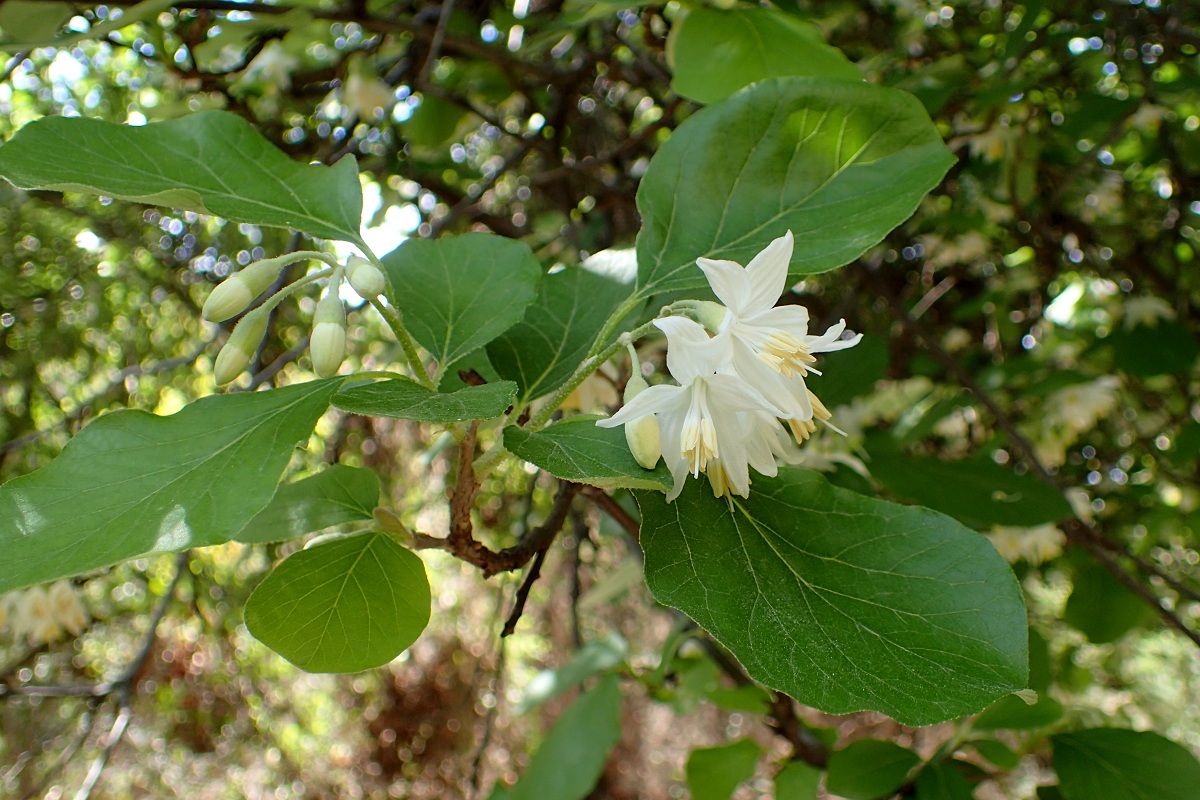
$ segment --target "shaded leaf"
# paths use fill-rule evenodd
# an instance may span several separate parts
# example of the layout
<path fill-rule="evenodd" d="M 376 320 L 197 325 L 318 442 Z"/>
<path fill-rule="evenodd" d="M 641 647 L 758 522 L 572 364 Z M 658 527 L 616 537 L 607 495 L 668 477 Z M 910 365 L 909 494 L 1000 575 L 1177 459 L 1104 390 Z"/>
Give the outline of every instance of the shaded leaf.
<path fill-rule="evenodd" d="M 821 775 L 821 771 L 801 761 L 790 761 L 774 778 L 775 800 L 816 800 Z"/>
<path fill-rule="evenodd" d="M 358 414 L 446 424 L 459 421 L 499 417 L 512 404 L 517 388 L 514 383 L 507 381 L 469 387 L 446 393 L 437 393 L 406 379 L 394 379 L 345 389 L 334 396 L 332 402 L 338 408 Z"/>
<path fill-rule="evenodd" d="M 132 409 L 104 414 L 83 428 L 66 446 L 59 458 L 40 470 L 0 485 L 0 591 L 81 573 L 150 553 L 174 551 L 227 542 L 270 502 L 296 445 L 307 439 L 342 379 L 330 379 L 261 392 L 214 395 L 195 401 L 176 414 L 163 417 Z"/>
<path fill-rule="evenodd" d="M 652 470 L 646 470 L 637 463 L 630 452 L 622 428 L 601 428 L 595 425 L 596 416 L 571 417 L 535 433 L 514 425 L 504 429 L 504 444 L 512 453 L 561 479 L 580 482 L 603 488 L 626 488 L 655 489 L 665 493 L 673 484 L 670 473 L 661 462 Z"/>
<path fill-rule="evenodd" d="M 22 189 L 76 191 L 215 215 L 232 221 L 290 228 L 316 236 L 358 243 L 362 196 L 354 158 L 344 158 L 332 167 L 296 163 L 266 140 L 249 122 L 231 113 L 213 111 L 141 126 L 123 125 L 85 118 L 47 117 L 28 123 L 0 149 L 0 175 Z"/>
<path fill-rule="evenodd" d="M 828 763 L 827 788 L 830 793 L 842 796 L 848 800 L 875 800 L 888 795 L 905 783 L 909 774 L 921 761 L 920 757 L 911 751 L 891 742 L 871 739 L 860 739 L 831 754 Z"/>
<path fill-rule="evenodd" d="M 985 539 L 949 518 L 926 509 L 894 505 L 832 487 L 816 473 L 786 468 L 775 479 L 757 478 L 750 499 L 718 500 L 698 481 L 690 481 L 673 505 L 656 493 L 635 492 L 641 509 L 646 581 L 657 600 L 686 612 L 734 654 L 754 679 L 831 714 L 867 709 L 882 711 L 907 724 L 929 724 L 973 712 L 1025 683 L 1027 630 L 1022 595 L 1013 573 Z"/>
<path fill-rule="evenodd" d="M 347 522 L 370 520 L 379 498 L 380 483 L 377 475 L 370 470 L 335 464 L 317 474 L 301 480 L 280 486 L 268 506 L 258 513 L 233 539 L 245 543 L 272 542 L 295 538 Z"/>
<path fill-rule="evenodd" d="M 1059 777 L 1059 792 L 1067 800 L 1194 800 L 1200 783 L 1200 764 L 1190 752 L 1178 744 L 1155 733 L 1111 728 L 1097 728 L 1051 737 L 1054 750 L 1054 767 Z"/>
<path fill-rule="evenodd" d="M 800 76 L 852 81 L 861 81 L 861 73 L 837 48 L 827 45 L 815 26 L 769 8 L 694 9 L 672 29 L 674 64 L 673 91 L 701 103 L 715 102 L 756 81 L 771 77 Z"/>
<path fill-rule="evenodd" d="M 1065 607 L 1063 620 L 1082 632 L 1094 643 L 1109 643 L 1115 641 L 1137 626 L 1148 623 L 1155 618 L 1155 614 L 1145 601 L 1123 584 L 1107 570 L 1098 565 L 1090 564 L 1074 575 L 1072 589 Z"/>
<path fill-rule="evenodd" d="M 438 240 L 410 239 L 382 259 L 396 296 L 395 301 L 411 334 L 438 362 L 438 381 L 452 363 L 488 343 L 519 321 L 534 298 L 541 275 L 541 268 L 529 247 L 522 242 L 484 233 L 472 233 Z"/>
<path fill-rule="evenodd" d="M 916 780 L 916 800 L 973 800 L 973 790 L 971 785 L 959 770 L 950 763 L 931 764 L 920 772 Z"/>
<path fill-rule="evenodd" d="M 248 600 L 245 611 L 246 626 L 255 637 L 295 665 L 309 672 L 357 672 L 386 664 L 415 642 L 430 619 L 430 590 L 422 559 L 381 533 L 372 532 L 324 541 L 289 556 L 262 581 Z"/>
<path fill-rule="evenodd" d="M 742 739 L 722 746 L 695 749 L 689 755 L 686 767 L 687 783 L 693 800 L 729 800 L 739 784 L 753 776 L 756 765 L 763 751 L 760 745 L 750 739 Z"/>
<path fill-rule="evenodd" d="M 674 131 L 652 160 L 638 190 L 637 204 L 645 222 L 637 241 L 640 295 L 707 287 L 707 282 L 694 262 L 698 256 L 733 260 L 744 265 L 771 241 L 790 229 L 796 235 L 791 277 L 823 272 L 852 261 L 913 213 L 920 199 L 939 182 L 954 160 L 918 102 L 909 94 L 872 85 L 799 78 L 765 80 L 691 116 Z"/>
<path fill-rule="evenodd" d="M 592 676 L 609 671 L 623 663 L 629 647 L 624 639 L 615 633 L 606 638 L 589 642 L 582 647 L 566 665 L 557 669 L 544 670 L 535 675 L 526 687 L 523 696 L 515 705 L 516 713 L 523 714 L 557 696 Z"/>
<path fill-rule="evenodd" d="M 1017 695 L 1010 695 L 1002 698 L 985 710 L 974 720 L 972 727 L 976 730 L 1017 730 L 1039 728 L 1055 723 L 1063 717 L 1063 709 L 1060 703 L 1047 695 L 1039 694 L 1036 702 L 1030 704 Z"/>

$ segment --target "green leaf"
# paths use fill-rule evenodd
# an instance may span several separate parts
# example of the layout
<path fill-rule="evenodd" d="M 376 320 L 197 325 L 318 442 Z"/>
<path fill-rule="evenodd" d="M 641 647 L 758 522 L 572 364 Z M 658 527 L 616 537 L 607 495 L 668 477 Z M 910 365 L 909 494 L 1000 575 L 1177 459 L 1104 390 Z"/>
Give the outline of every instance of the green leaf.
<path fill-rule="evenodd" d="M 587 354 L 605 321 L 630 294 L 631 287 L 607 276 L 594 273 L 583 268 L 573 268 L 542 278 L 537 300 L 527 309 L 524 319 L 487 346 L 487 352 L 491 362 L 501 376 L 516 381 L 520 388 L 523 402 L 548 393 L 565 383 Z"/>
<path fill-rule="evenodd" d="M 654 470 L 646 470 L 637 463 L 630 452 L 622 428 L 600 428 L 595 424 L 597 417 L 579 416 L 562 421 L 535 433 L 517 426 L 504 428 L 504 446 L 517 456 L 545 470 L 559 479 L 580 482 L 606 489 L 621 488 L 650 489 L 666 493 L 674 484 L 667 468 L 660 462 Z"/>
<path fill-rule="evenodd" d="M 0 149 L 0 175 L 22 189 L 76 191 L 215 215 L 232 221 L 290 228 L 316 236 L 358 243 L 362 197 L 354 158 L 344 158 L 332 167 L 296 163 L 268 142 L 250 123 L 235 114 L 213 111 L 139 127 L 82 118 L 46 117 L 27 124 Z"/>
<path fill-rule="evenodd" d="M 296 446 L 307 439 L 342 379 L 336 378 L 261 392 L 214 395 L 193 402 L 175 415 L 160 417 L 142 411 L 122 410 L 103 415 L 89 424 L 67 444 L 59 458 L 45 467 L 0 486 L 0 591 L 74 575 L 147 554 L 225 543 L 270 502 Z"/>
<path fill-rule="evenodd" d="M 1194 800 L 1200 783 L 1200 764 L 1190 752 L 1178 744 L 1155 733 L 1109 728 L 1098 728 L 1052 736 L 1055 769 L 1059 777 L 1059 791 L 1068 800 Z"/>
<path fill-rule="evenodd" d="M 916 800 L 973 800 L 973 791 L 971 785 L 959 770 L 949 763 L 931 764 L 920 772 L 916 780 Z"/>
<path fill-rule="evenodd" d="M 1073 516 L 1069 505 L 1059 490 L 1043 483 L 1031 474 L 1018 475 L 1010 469 L 983 456 L 948 462 L 934 457 L 906 455 L 884 438 L 877 438 L 868 443 L 869 467 L 872 475 L 899 499 L 917 503 L 954 517 L 966 525 L 983 530 L 995 525 L 1032 526 Z"/>
<path fill-rule="evenodd" d="M 725 745 L 711 748 L 700 748 L 693 750 L 689 756 L 686 767 L 687 783 L 693 800 L 729 800 L 739 784 L 753 776 L 756 765 L 763 751 L 760 745 L 750 739 L 742 739 Z"/>
<path fill-rule="evenodd" d="M 821 771 L 801 761 L 790 761 L 774 778 L 775 800 L 816 800 L 821 776 Z"/>
<path fill-rule="evenodd" d="M 1063 715 L 1063 707 L 1059 702 L 1045 694 L 1039 694 L 1036 702 L 1030 704 L 1017 695 L 1010 695 L 1002 698 L 980 714 L 971 725 L 976 730 L 1022 730 L 1044 727 L 1060 720 Z"/>
<path fill-rule="evenodd" d="M 544 670 L 535 675 L 526 687 L 523 695 L 513 709 L 519 714 L 523 714 L 572 688 L 592 676 L 609 671 L 623 663 L 628 651 L 628 645 L 622 637 L 615 633 L 604 639 L 586 643 L 565 666 L 557 669 Z"/>
<path fill-rule="evenodd" d="M 1117 368 L 1132 375 L 1145 376 L 1184 372 L 1194 364 L 1200 352 L 1200 346 L 1187 327 L 1175 322 L 1161 321 L 1155 326 L 1138 325 L 1131 330 L 1117 329 L 1105 340 L 1114 347 L 1114 363 Z"/>
<path fill-rule="evenodd" d="M 461 236 L 434 240 L 410 239 L 382 259 L 395 292 L 395 300 L 413 337 L 438 361 L 438 381 L 450 364 L 491 341 L 520 320 L 535 296 L 542 270 L 527 244 L 490 234 L 472 233 Z"/>
<path fill-rule="evenodd" d="M 1092 643 L 1112 643 L 1137 626 L 1147 623 L 1154 618 L 1154 613 L 1144 600 L 1123 584 L 1107 570 L 1098 565 L 1090 564 L 1073 577 L 1073 586 L 1065 607 L 1063 620 L 1084 633 Z"/>
<path fill-rule="evenodd" d="M 620 716 L 621 698 L 617 676 L 608 676 L 574 702 L 559 718 L 553 726 L 522 776 L 509 790 L 509 800 L 582 800 L 592 791 L 600 777 L 610 752 L 620 738 Z"/>
<path fill-rule="evenodd" d="M 233 539 L 245 543 L 275 542 L 314 533 L 342 523 L 372 519 L 373 511 L 378 503 L 380 487 L 378 476 L 370 470 L 335 464 L 315 475 L 280 487 L 267 507 L 258 513 Z"/>
<path fill-rule="evenodd" d="M 700 481 L 690 481 L 673 505 L 656 493 L 638 492 L 647 584 L 658 601 L 684 611 L 729 649 L 756 680 L 821 710 L 837 714 L 867 709 L 884 712 L 909 725 L 930 724 L 979 710 L 991 700 L 1025 685 L 1027 631 L 1022 593 L 1010 569 L 984 538 L 932 510 L 890 504 L 831 486 L 817 473 L 785 468 L 776 479 L 756 478 L 749 500 L 718 501 Z"/>
<path fill-rule="evenodd" d="M 920 757 L 911 751 L 891 742 L 871 739 L 860 739 L 831 754 L 828 763 L 827 788 L 830 793 L 852 800 L 872 800 L 887 796 L 906 782 L 908 775 L 921 761 Z"/>
<path fill-rule="evenodd" d="M 768 77 L 801 76 L 860 82 L 862 73 L 836 48 L 827 45 L 815 26 L 767 8 L 746 8 L 726 10 L 695 8 L 673 30 L 674 77 L 671 88 L 677 93 L 702 104 L 715 102 L 752 83 Z"/>
<path fill-rule="evenodd" d="M 637 241 L 640 295 L 706 287 L 706 280 L 694 262 L 699 255 L 746 263 L 766 245 L 789 229 L 796 235 L 791 277 L 823 272 L 852 261 L 913 213 L 921 198 L 936 185 L 954 161 L 920 104 L 907 93 L 871 85 L 800 78 L 765 80 L 693 115 L 675 130 L 650 163 L 636 196 L 645 223 Z"/>
<path fill-rule="evenodd" d="M 100 38 L 140 21 L 148 19 L 169 8 L 174 4 L 174 0 L 145 0 L 128 8 L 121 8 L 119 15 L 113 14 L 110 6 L 110 17 L 107 21 L 95 24 L 83 32 L 73 32 L 54 38 L 53 33 L 73 15 L 62 17 L 59 8 L 64 5 L 73 10 L 78 7 L 69 3 L 46 3 L 36 2 L 20 3 L 24 5 L 44 7 L 42 11 L 47 17 L 36 25 L 28 17 L 34 9 L 19 9 L 20 13 L 14 15 L 19 27 L 24 27 L 29 34 L 36 27 L 41 29 L 43 35 L 27 36 L 6 27 L 3 46 L 8 51 L 13 52 L 43 47 L 67 48 L 78 42 Z M 13 0 L 5 0 L 4 6 L 13 4 Z"/>
<path fill-rule="evenodd" d="M 3 32 L 2 40 L 7 41 L 40 41 L 52 39 L 58 31 L 74 14 L 74 6 L 66 2 L 39 2 L 35 0 L 6 0 L 0 6 L 0 28 Z"/>
<path fill-rule="evenodd" d="M 1002 769 L 1009 770 L 1015 769 L 1019 762 L 1020 758 L 1009 746 L 995 739 L 976 740 L 970 743 L 983 758 Z"/>
<path fill-rule="evenodd" d="M 877 381 L 886 376 L 890 358 L 890 354 L 886 345 L 879 337 L 865 336 L 853 349 L 822 354 L 818 366 L 822 374 L 808 379 L 808 385 L 829 409 L 835 408 L 871 391 Z"/>
<path fill-rule="evenodd" d="M 429 622 L 431 602 L 430 589 L 422 560 L 382 533 L 373 532 L 319 542 L 286 558 L 256 587 L 245 607 L 245 622 L 252 635 L 297 666 L 309 672 L 353 673 L 387 664 L 415 641 Z"/>
<path fill-rule="evenodd" d="M 514 383 L 507 381 L 469 387 L 447 393 L 436 393 L 408 379 L 394 379 L 345 389 L 334 396 L 332 402 L 337 407 L 356 414 L 412 420 L 446 424 L 458 421 L 493 418 L 501 415 L 512 404 L 517 388 Z"/>

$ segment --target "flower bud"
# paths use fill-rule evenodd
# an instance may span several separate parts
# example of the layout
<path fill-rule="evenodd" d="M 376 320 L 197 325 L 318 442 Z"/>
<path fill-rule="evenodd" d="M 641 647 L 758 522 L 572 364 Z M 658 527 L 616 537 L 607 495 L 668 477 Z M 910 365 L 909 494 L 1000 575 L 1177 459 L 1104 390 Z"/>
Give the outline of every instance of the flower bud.
<path fill-rule="evenodd" d="M 386 279 L 384 275 L 378 268 L 362 257 L 352 255 L 348 260 L 346 267 L 347 278 L 352 288 L 364 299 L 371 299 L 383 294 L 386 288 Z"/>
<path fill-rule="evenodd" d="M 276 280 L 281 270 L 289 261 L 289 255 L 254 262 L 228 278 L 216 287 L 205 302 L 202 312 L 204 318 L 212 322 L 220 322 L 237 315 L 247 308 L 252 301 Z"/>
<path fill-rule="evenodd" d="M 628 423 L 624 427 L 626 440 L 630 450 L 638 464 L 647 469 L 653 469 L 661 456 L 661 435 L 657 419 L 654 414 L 648 414 Z"/>
<path fill-rule="evenodd" d="M 345 357 L 346 333 L 346 313 L 335 287 L 331 286 L 329 292 L 319 301 L 314 317 L 314 325 L 310 339 L 310 354 L 315 372 L 320 378 L 329 377 L 337 373 Z"/>
<path fill-rule="evenodd" d="M 248 314 L 240 320 L 219 353 L 214 366 L 214 379 L 218 386 L 227 385 L 237 378 L 248 366 L 265 334 L 270 312 L 266 309 L 260 308 Z"/>
<path fill-rule="evenodd" d="M 692 307 L 697 321 L 714 334 L 720 330 L 721 325 L 728 315 L 728 309 L 723 305 L 710 301 L 696 301 Z"/>

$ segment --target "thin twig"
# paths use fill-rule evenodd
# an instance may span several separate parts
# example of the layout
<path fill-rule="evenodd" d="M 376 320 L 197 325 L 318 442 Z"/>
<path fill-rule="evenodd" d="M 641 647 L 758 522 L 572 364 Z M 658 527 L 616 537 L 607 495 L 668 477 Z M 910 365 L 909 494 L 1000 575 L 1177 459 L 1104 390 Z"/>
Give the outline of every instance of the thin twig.
<path fill-rule="evenodd" d="M 434 63 L 439 58 L 445 38 L 447 25 L 456 0 L 443 0 L 435 30 L 430 44 L 429 51 L 420 71 L 416 84 L 418 88 L 424 88 L 428 86 Z"/>
<path fill-rule="evenodd" d="M 513 608 L 504 625 L 500 635 L 502 638 L 510 636 L 515 632 L 515 628 L 522 615 L 533 585 L 539 577 L 549 548 L 545 547 L 536 552 L 529 570 L 524 580 L 516 593 Z"/>

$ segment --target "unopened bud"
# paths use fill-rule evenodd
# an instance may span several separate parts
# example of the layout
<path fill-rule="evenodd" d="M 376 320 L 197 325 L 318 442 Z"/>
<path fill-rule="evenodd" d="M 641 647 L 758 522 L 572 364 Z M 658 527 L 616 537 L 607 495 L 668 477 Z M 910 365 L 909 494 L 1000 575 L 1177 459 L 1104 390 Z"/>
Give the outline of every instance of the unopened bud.
<path fill-rule="evenodd" d="M 310 339 L 310 354 L 315 372 L 320 378 L 329 377 L 337 373 L 344 359 L 346 340 L 346 315 L 344 307 L 336 292 L 336 286 L 331 286 L 329 292 L 319 301 L 314 317 L 314 325 Z"/>
<path fill-rule="evenodd" d="M 352 256 L 347 260 L 346 271 L 348 280 L 352 288 L 362 297 L 366 299 L 375 298 L 384 293 L 386 286 L 386 279 L 383 273 L 374 265 L 362 257 Z"/>
<path fill-rule="evenodd" d="M 237 378 L 248 366 L 265 334 L 269 315 L 268 310 L 260 308 L 248 314 L 240 320 L 219 353 L 214 366 L 214 379 L 218 386 L 227 385 Z"/>
<path fill-rule="evenodd" d="M 277 278 L 281 269 L 289 262 L 289 256 L 284 256 L 254 262 L 228 278 L 216 287 L 205 302 L 202 312 L 203 317 L 212 322 L 219 322 L 229 319 L 245 310 L 256 297 L 268 288 Z"/>
<path fill-rule="evenodd" d="M 653 469 L 658 462 L 661 455 L 661 437 L 657 417 L 653 414 L 648 414 L 628 422 L 624 427 L 626 440 L 632 454 L 639 465 L 646 469 Z"/>
<path fill-rule="evenodd" d="M 693 311 L 697 320 L 708 330 L 715 333 L 719 331 L 722 323 L 728 314 L 728 310 L 724 305 L 711 301 L 696 301 L 693 306 Z"/>

